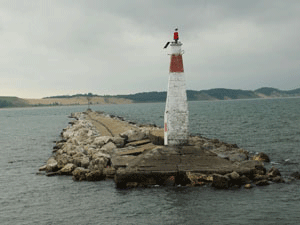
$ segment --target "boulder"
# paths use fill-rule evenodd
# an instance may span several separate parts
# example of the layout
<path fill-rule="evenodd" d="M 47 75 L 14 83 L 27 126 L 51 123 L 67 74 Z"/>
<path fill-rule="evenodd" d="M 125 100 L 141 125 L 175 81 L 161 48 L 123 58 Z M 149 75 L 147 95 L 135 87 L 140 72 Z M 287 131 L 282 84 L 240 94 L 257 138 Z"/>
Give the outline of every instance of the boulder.
<path fill-rule="evenodd" d="M 156 145 L 164 145 L 164 131 L 163 129 L 159 129 L 157 130 L 151 130 L 148 135 L 149 138 L 152 143 Z"/>
<path fill-rule="evenodd" d="M 204 174 L 191 172 L 187 172 L 186 174 L 188 179 L 190 180 L 191 184 L 195 184 L 210 183 L 213 181 L 213 176 L 211 175 Z"/>
<path fill-rule="evenodd" d="M 226 145 L 221 145 L 218 147 L 214 146 L 214 149 L 213 147 L 212 152 L 216 153 L 217 154 L 226 154 L 227 156 L 228 152 L 228 149 Z M 213 144 L 213 143 L 208 142 L 208 143 Z"/>
<path fill-rule="evenodd" d="M 232 161 L 239 161 L 237 162 L 248 160 L 248 155 L 244 153 L 238 152 L 230 152 L 228 155 L 229 160 Z"/>
<path fill-rule="evenodd" d="M 56 150 L 60 149 L 64 147 L 65 142 L 56 142 L 56 145 L 52 148 L 55 150 Z"/>
<path fill-rule="evenodd" d="M 99 136 L 101 137 L 96 137 L 94 140 L 93 144 L 100 148 L 112 140 L 112 137 L 108 136 Z"/>
<path fill-rule="evenodd" d="M 90 145 L 88 149 L 87 148 L 87 152 L 88 154 L 86 155 L 91 156 L 99 151 L 99 149 L 92 148 Z"/>
<path fill-rule="evenodd" d="M 97 170 L 101 171 L 105 168 L 106 168 L 108 161 L 108 159 L 103 157 L 99 157 L 99 158 L 94 159 L 90 161 L 89 166 L 88 168 L 92 171 Z"/>
<path fill-rule="evenodd" d="M 71 144 L 73 143 L 67 142 L 64 146 L 63 150 L 64 149 L 67 153 L 70 151 L 74 150 L 74 146 Z"/>
<path fill-rule="evenodd" d="M 292 177 L 296 179 L 300 179 L 300 173 L 298 172 L 294 172 L 291 174 L 291 178 Z"/>
<path fill-rule="evenodd" d="M 70 162 L 72 163 L 78 167 L 82 166 L 81 165 L 81 158 L 79 157 L 73 157 L 72 161 Z"/>
<path fill-rule="evenodd" d="M 157 185 L 157 182 L 155 178 L 153 177 L 146 177 L 146 178 L 141 181 L 140 181 L 139 185 L 141 185 L 143 187 L 147 187 Z"/>
<path fill-rule="evenodd" d="M 240 178 L 241 185 L 242 184 L 250 184 L 251 182 L 251 180 L 247 177 L 244 175 L 243 174 Z"/>
<path fill-rule="evenodd" d="M 211 150 L 214 149 L 215 145 L 213 143 L 209 142 L 204 142 L 206 143 L 203 143 L 202 147 L 207 150 Z"/>
<path fill-rule="evenodd" d="M 60 171 L 61 174 L 66 175 L 72 175 L 73 170 L 75 170 L 76 166 L 74 164 L 70 163 L 69 163 L 63 167 Z"/>
<path fill-rule="evenodd" d="M 88 154 L 88 148 L 85 144 L 83 148 L 80 148 L 80 152 L 84 154 L 86 157 Z"/>
<path fill-rule="evenodd" d="M 86 175 L 86 180 L 89 181 L 98 181 L 103 180 L 107 177 L 103 174 L 103 172 L 99 170 L 95 170 L 93 171 L 87 172 Z"/>
<path fill-rule="evenodd" d="M 236 172 L 234 171 L 231 173 L 226 175 L 231 179 L 234 180 L 236 180 L 240 179 L 240 175 Z"/>
<path fill-rule="evenodd" d="M 235 161 L 239 162 L 244 161 L 249 159 L 248 154 L 249 154 L 247 150 L 231 147 L 234 145 L 226 144 L 222 144 L 220 147 L 212 149 L 211 151 L 215 153 L 220 157 L 225 159 L 229 159 L 231 161 Z"/>
<path fill-rule="evenodd" d="M 87 145 L 93 144 L 94 142 L 95 137 L 94 139 L 94 137 L 90 137 L 81 141 L 82 145 L 86 146 Z"/>
<path fill-rule="evenodd" d="M 142 140 L 146 138 L 146 134 L 141 131 L 141 130 L 136 129 L 132 129 L 127 131 L 126 131 L 120 134 L 120 137 L 124 138 L 127 142 L 137 141 Z"/>
<path fill-rule="evenodd" d="M 58 165 L 57 161 L 53 158 L 52 157 L 48 159 L 46 166 L 46 171 L 49 172 L 56 172 L 58 169 Z"/>
<path fill-rule="evenodd" d="M 174 176 L 176 174 L 174 173 L 165 174 L 157 173 L 153 173 L 149 174 L 141 172 L 137 173 L 137 169 L 126 168 L 128 169 L 123 168 L 119 168 L 116 172 L 114 178 L 117 188 L 127 188 L 126 184 L 130 182 L 137 182 L 140 186 L 144 187 L 162 184 L 166 179 L 166 177 Z"/>
<path fill-rule="evenodd" d="M 213 176 L 199 173 L 187 172 L 186 175 L 187 178 L 190 182 L 191 183 L 187 185 L 189 186 L 201 186 L 207 183 L 211 183 L 213 180 Z"/>
<path fill-rule="evenodd" d="M 242 181 L 240 175 L 235 171 L 231 172 L 233 173 L 229 173 L 225 175 L 225 176 L 229 178 L 229 186 L 235 186 L 235 185 L 240 187 L 242 183 Z"/>
<path fill-rule="evenodd" d="M 263 162 L 259 161 L 249 160 L 248 161 L 244 161 L 240 162 L 238 166 L 238 170 L 239 174 L 243 174 L 249 178 L 252 179 L 257 175 L 265 175 L 266 171 L 265 167 L 264 166 Z"/>
<path fill-rule="evenodd" d="M 57 162 L 58 166 L 59 169 L 63 168 L 66 165 L 72 161 L 72 160 L 71 156 L 70 156 L 66 154 L 57 154 L 55 158 Z"/>
<path fill-rule="evenodd" d="M 114 178 L 115 172 L 116 174 L 116 169 L 112 167 L 108 167 L 103 169 L 103 174 L 108 178 Z"/>
<path fill-rule="evenodd" d="M 71 150 L 67 152 L 68 155 L 72 157 L 72 156 L 76 155 L 77 152 L 73 150 Z"/>
<path fill-rule="evenodd" d="M 232 144 L 224 143 L 228 148 L 235 149 L 239 149 L 240 150 L 237 144 Z M 244 149 L 244 151 L 245 151 L 245 150 Z M 246 150 L 246 152 L 247 152 L 247 151 Z"/>
<path fill-rule="evenodd" d="M 85 139 L 87 139 L 87 135 L 89 131 L 89 129 L 85 128 L 83 129 L 81 129 L 77 131 L 74 133 L 74 138 L 75 136 L 77 140 L 81 142 L 82 141 Z"/>
<path fill-rule="evenodd" d="M 61 133 L 62 138 L 67 139 L 72 138 L 74 135 L 74 131 L 69 129 L 66 130 Z"/>
<path fill-rule="evenodd" d="M 143 140 L 130 142 L 125 145 L 125 147 L 133 147 L 144 146 L 152 142 L 148 139 L 145 139 Z"/>
<path fill-rule="evenodd" d="M 213 177 L 212 186 L 219 189 L 225 189 L 229 188 L 229 181 L 230 179 L 226 176 L 221 175 L 217 174 L 213 174 Z"/>
<path fill-rule="evenodd" d="M 217 139 L 211 139 L 211 142 L 215 144 L 217 144 L 221 143 L 221 141 Z"/>
<path fill-rule="evenodd" d="M 84 168 L 88 168 L 90 162 L 88 157 L 83 157 L 82 159 L 81 157 L 80 166 Z"/>
<path fill-rule="evenodd" d="M 252 158 L 252 160 L 264 162 L 270 162 L 270 160 L 268 156 L 269 155 L 267 155 L 264 153 L 261 152 L 259 153 Z"/>
<path fill-rule="evenodd" d="M 285 181 L 281 176 L 277 176 L 273 178 L 272 177 L 272 181 L 275 183 L 285 183 Z"/>
<path fill-rule="evenodd" d="M 71 113 L 71 116 L 70 114 L 69 118 L 73 118 L 77 120 L 80 116 L 81 113 L 79 112 L 74 112 L 76 113 Z"/>
<path fill-rule="evenodd" d="M 164 186 L 174 186 L 176 185 L 175 180 L 175 176 L 170 176 L 166 178 L 165 178 L 162 184 Z M 188 185 L 190 186 L 197 186 L 200 184 L 197 182 L 193 183 L 193 182 Z"/>
<path fill-rule="evenodd" d="M 260 180 L 256 182 L 255 181 L 255 185 L 260 186 L 265 186 L 270 184 L 269 181 L 265 180 Z"/>
<path fill-rule="evenodd" d="M 45 165 L 41 167 L 40 166 L 39 171 L 46 171 L 47 169 L 47 165 Z"/>
<path fill-rule="evenodd" d="M 100 150 L 96 151 L 92 154 L 92 159 L 103 158 L 105 158 L 108 159 L 112 157 L 108 154 L 107 154 Z"/>
<path fill-rule="evenodd" d="M 86 157 L 82 152 L 78 152 L 74 155 L 73 156 L 71 162 L 72 163 L 79 167 L 81 167 L 81 164 L 82 158 Z"/>
<path fill-rule="evenodd" d="M 77 167 L 72 173 L 73 177 L 73 180 L 79 181 L 86 180 L 86 174 L 91 171 L 88 171 L 90 170 L 81 167 Z"/>
<path fill-rule="evenodd" d="M 98 131 L 93 129 L 90 129 L 87 134 L 88 137 L 92 137 L 97 136 L 99 135 Z"/>
<path fill-rule="evenodd" d="M 58 171 L 54 172 L 50 172 L 45 175 L 47 176 L 53 176 L 60 175 L 62 174 Z"/>
<path fill-rule="evenodd" d="M 201 147 L 202 147 L 203 143 L 204 145 L 205 140 L 199 135 L 200 136 L 189 136 L 188 141 L 188 145 L 196 146 Z"/>
<path fill-rule="evenodd" d="M 226 154 L 220 153 L 216 154 L 219 155 L 217 156 L 223 159 L 230 160 L 228 155 Z"/>
<path fill-rule="evenodd" d="M 252 184 L 247 184 L 243 187 L 246 189 L 251 189 L 253 187 Z"/>
<path fill-rule="evenodd" d="M 70 143 L 74 146 L 79 146 L 80 144 L 78 139 L 74 137 L 72 138 L 70 138 L 70 142 L 68 143 Z"/>
<path fill-rule="evenodd" d="M 269 176 L 267 175 L 261 175 L 257 174 L 253 179 L 253 181 L 254 181 L 269 180 Z"/>
<path fill-rule="evenodd" d="M 125 139 L 121 137 L 115 136 L 117 137 L 112 137 L 111 140 L 116 146 L 116 147 L 121 148 L 123 148 L 125 144 Z"/>
<path fill-rule="evenodd" d="M 127 184 L 126 182 L 126 187 L 129 188 L 135 188 L 139 186 L 140 185 L 136 182 L 128 182 Z"/>
<path fill-rule="evenodd" d="M 281 176 L 281 174 L 279 170 L 277 168 L 273 167 L 267 172 L 268 176 L 273 177 Z"/>
<path fill-rule="evenodd" d="M 100 149 L 100 150 L 104 152 L 109 153 L 109 154 L 112 153 L 113 150 L 117 148 L 115 144 L 111 142 L 110 142 L 106 144 Z"/>
<path fill-rule="evenodd" d="M 265 175 L 266 173 L 266 169 L 263 164 L 259 165 L 256 165 L 255 167 L 254 174 L 257 175 Z"/>

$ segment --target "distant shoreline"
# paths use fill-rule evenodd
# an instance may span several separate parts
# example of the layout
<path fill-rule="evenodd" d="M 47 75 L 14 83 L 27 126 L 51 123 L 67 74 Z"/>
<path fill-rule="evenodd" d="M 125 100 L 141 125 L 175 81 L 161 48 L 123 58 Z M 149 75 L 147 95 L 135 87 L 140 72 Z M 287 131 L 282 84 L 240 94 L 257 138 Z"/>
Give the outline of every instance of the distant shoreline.
<path fill-rule="evenodd" d="M 0 108 L 25 107 L 54 106 L 88 105 L 120 104 L 143 103 L 147 103 L 166 102 L 167 92 L 144 92 L 140 93 L 127 95 L 115 95 L 113 96 L 109 95 L 101 96 L 90 93 L 88 94 L 80 94 L 69 96 L 70 95 L 46 97 L 39 99 L 32 99 L 13 97 L 0 97 Z M 295 98 L 300 97 L 300 88 L 288 91 L 284 91 L 273 88 L 261 88 L 254 91 L 230 89 L 218 88 L 219 89 L 214 89 L 198 91 L 187 90 L 187 95 L 188 101 L 215 101 L 249 99 L 267 99 L 290 98 Z"/>

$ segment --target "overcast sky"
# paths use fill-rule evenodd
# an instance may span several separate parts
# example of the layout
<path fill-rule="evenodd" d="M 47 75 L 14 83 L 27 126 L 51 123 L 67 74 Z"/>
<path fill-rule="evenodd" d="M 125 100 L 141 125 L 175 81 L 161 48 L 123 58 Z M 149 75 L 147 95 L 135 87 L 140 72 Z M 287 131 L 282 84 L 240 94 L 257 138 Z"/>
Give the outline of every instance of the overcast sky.
<path fill-rule="evenodd" d="M 180 38 L 185 52 L 183 56 L 187 89 L 200 90 L 215 88 L 224 88 L 254 90 L 261 87 L 273 87 L 285 90 L 300 88 L 300 0 L 179 0 L 28 0 L 0 0 L 0 96 L 15 96 L 27 98 L 38 98 L 56 95 L 84 93 L 105 94 L 123 94 L 150 91 L 163 91 L 167 90 L 169 62 L 168 52 L 162 48 L 167 41 L 171 41 L 174 28 L 178 25 Z"/>

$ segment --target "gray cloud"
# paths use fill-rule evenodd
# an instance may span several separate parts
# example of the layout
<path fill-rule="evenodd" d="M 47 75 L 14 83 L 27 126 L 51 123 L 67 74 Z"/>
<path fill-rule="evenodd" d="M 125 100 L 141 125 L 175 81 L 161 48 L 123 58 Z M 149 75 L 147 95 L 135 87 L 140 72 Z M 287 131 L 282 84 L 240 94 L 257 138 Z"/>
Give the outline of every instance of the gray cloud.
<path fill-rule="evenodd" d="M 299 88 L 300 52 L 299 42 L 300 36 L 300 2 L 296 0 L 285 1 L 269 0 L 240 1 L 236 0 L 223 1 L 219 0 L 209 1 L 179 1 L 135 0 L 127 1 L 67 0 L 47 1 L 0 1 L 0 95 L 13 95 L 23 97 L 42 97 L 51 95 L 90 92 L 101 94 L 133 93 L 143 91 L 161 91 L 167 88 L 169 58 L 162 48 L 165 43 L 171 40 L 174 27 L 179 26 L 184 51 L 184 63 L 188 88 L 197 90 L 221 87 L 230 88 L 255 89 L 265 85 L 283 89 Z"/>

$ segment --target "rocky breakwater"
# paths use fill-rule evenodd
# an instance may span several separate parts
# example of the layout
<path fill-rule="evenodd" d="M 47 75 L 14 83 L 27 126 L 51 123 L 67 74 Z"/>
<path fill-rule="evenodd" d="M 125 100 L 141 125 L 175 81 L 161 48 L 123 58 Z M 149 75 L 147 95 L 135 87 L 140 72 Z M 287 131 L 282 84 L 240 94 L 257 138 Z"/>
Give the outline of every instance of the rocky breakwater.
<path fill-rule="evenodd" d="M 144 145 L 145 149 L 151 145 L 148 138 L 150 130 L 154 131 L 160 129 L 153 126 L 145 126 L 139 127 L 133 123 L 126 122 L 121 118 L 94 112 L 88 111 L 81 113 L 73 113 L 70 117 L 74 119 L 67 128 L 63 129 L 61 133 L 61 140 L 57 142 L 53 149 L 53 155 L 47 160 L 46 165 L 39 168 L 39 171 L 46 171 L 46 176 L 65 175 L 71 175 L 76 180 L 98 181 L 107 178 L 113 178 L 116 170 L 120 165 L 116 166 L 112 165 L 112 160 L 119 162 L 117 151 L 121 155 L 127 155 L 123 157 L 129 159 L 131 154 L 135 155 L 144 150 L 136 148 L 140 145 Z M 121 164 L 125 162 L 123 160 Z"/>
<path fill-rule="evenodd" d="M 154 125 L 139 125 L 126 121 L 122 118 L 108 115 L 98 112 L 87 111 L 82 113 L 73 113 L 71 117 L 75 119 L 61 132 L 62 139 L 55 144 L 52 155 L 45 165 L 41 167 L 39 171 L 46 171 L 47 176 L 60 175 L 71 175 L 76 180 L 98 181 L 108 178 L 114 178 L 116 185 L 121 188 L 136 187 L 146 187 L 156 185 L 171 185 L 194 186 L 208 185 L 218 188 L 243 187 L 248 188 L 284 181 L 277 169 L 273 167 L 267 171 L 263 163 L 268 161 L 268 156 L 262 153 L 251 158 L 249 152 L 233 144 L 228 144 L 215 139 L 209 139 L 199 136 L 190 137 L 188 145 L 173 147 L 163 146 L 163 129 L 159 128 Z"/>

